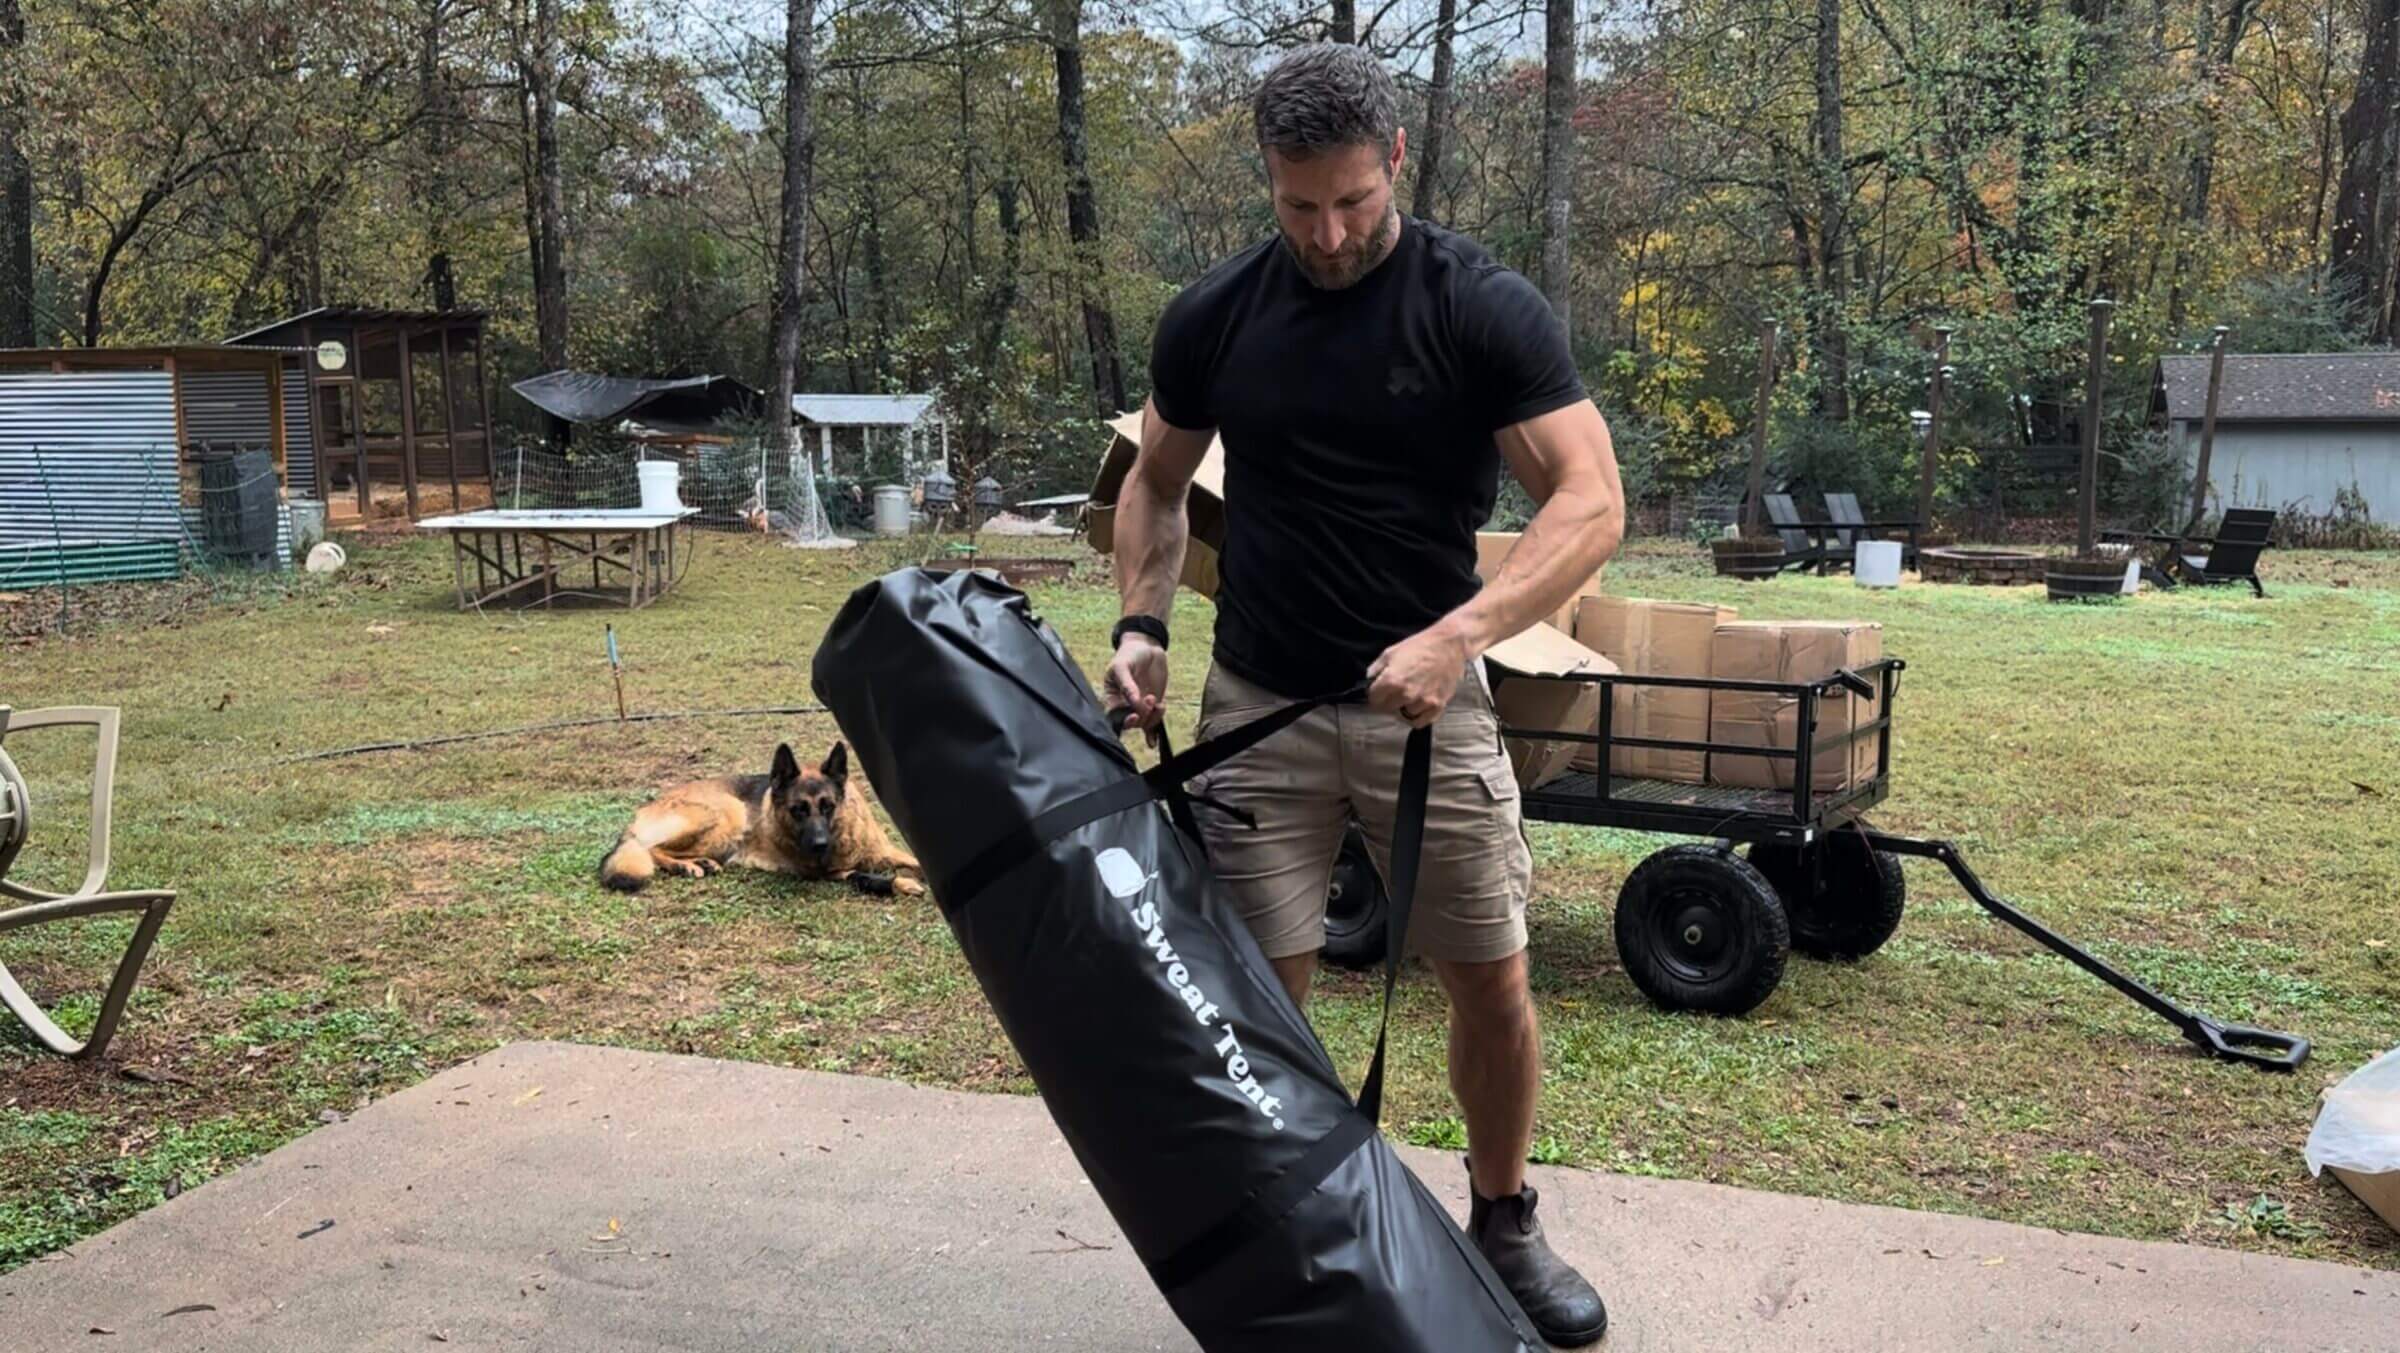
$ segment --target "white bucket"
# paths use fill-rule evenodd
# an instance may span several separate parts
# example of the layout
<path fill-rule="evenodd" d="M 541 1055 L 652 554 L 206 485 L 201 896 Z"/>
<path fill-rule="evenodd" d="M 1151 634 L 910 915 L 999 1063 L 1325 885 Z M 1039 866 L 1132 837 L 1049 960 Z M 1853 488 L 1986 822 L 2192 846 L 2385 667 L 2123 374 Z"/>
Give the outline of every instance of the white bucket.
<path fill-rule="evenodd" d="M 637 465 L 642 510 L 653 512 L 672 512 L 682 510 L 678 495 L 679 464 L 673 460 L 642 461 Z"/>
<path fill-rule="evenodd" d="M 346 562 L 346 553 L 339 544 L 329 541 L 321 541 L 310 549 L 305 560 L 304 567 L 307 572 L 317 575 L 331 574 L 342 568 Z"/>
<path fill-rule="evenodd" d="M 873 526 L 875 534 L 882 536 L 904 536 L 909 533 L 911 522 L 909 490 L 903 486 L 885 485 L 875 489 L 873 495 Z"/>
<path fill-rule="evenodd" d="M 1899 586 L 1904 547 L 1897 541 L 1859 541 L 1855 547 L 1854 576 L 1858 585 L 1870 587 L 1894 587 Z"/>

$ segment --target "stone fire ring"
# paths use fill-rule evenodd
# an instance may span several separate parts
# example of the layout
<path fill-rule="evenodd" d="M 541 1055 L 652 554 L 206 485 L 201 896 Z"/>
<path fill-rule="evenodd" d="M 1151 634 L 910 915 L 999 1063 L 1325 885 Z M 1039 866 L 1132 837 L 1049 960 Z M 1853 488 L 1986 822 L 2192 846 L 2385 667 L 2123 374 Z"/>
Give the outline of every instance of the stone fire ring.
<path fill-rule="evenodd" d="M 2037 552 L 1997 548 L 1933 547 L 1918 551 L 1919 575 L 1922 581 L 2004 586 L 2043 584 L 2048 556 Z"/>

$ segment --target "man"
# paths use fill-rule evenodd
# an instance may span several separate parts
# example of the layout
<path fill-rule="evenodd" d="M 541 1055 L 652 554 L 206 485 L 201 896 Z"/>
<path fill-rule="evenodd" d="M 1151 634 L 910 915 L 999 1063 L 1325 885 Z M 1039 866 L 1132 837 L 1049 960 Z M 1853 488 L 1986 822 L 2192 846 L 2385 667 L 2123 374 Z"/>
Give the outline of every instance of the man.
<path fill-rule="evenodd" d="M 1430 961 L 1451 1006 L 1450 1079 L 1468 1125 L 1472 1236 L 1546 1338 L 1573 1347 L 1602 1337 L 1606 1309 L 1592 1286 L 1545 1243 L 1523 1175 L 1539 1082 L 1539 1036 L 1527 981 L 1524 913 L 1532 863 L 1479 656 L 1554 611 L 1615 549 L 1622 531 L 1621 489 L 1607 427 L 1580 385 L 1561 326 L 1537 290 L 1464 237 L 1397 213 L 1393 195 L 1406 153 L 1392 80 L 1369 54 L 1332 43 L 1293 51 L 1264 80 L 1253 109 L 1280 230 L 1179 293 L 1158 323 L 1140 452 L 1121 492 L 1114 534 L 1124 613 L 1106 682 L 1110 702 L 1155 729 L 1167 689 L 1168 618 L 1188 536 L 1187 490 L 1215 431 L 1224 441 L 1227 516 L 1212 666 L 1202 698 L 1201 738 L 1294 700 L 1371 685 L 1365 704 L 1324 708 L 1208 776 L 1205 791 L 1256 815 L 1254 831 L 1203 812 L 1209 857 L 1292 997 L 1304 1007 L 1322 931 L 1329 875 L 1353 811 L 1387 872 L 1402 753 L 1411 726 L 1435 729 L 1432 795 L 1409 943 Z M 1478 588 L 1474 532 L 1490 516 L 1503 461 L 1542 506 L 1492 581 Z"/>

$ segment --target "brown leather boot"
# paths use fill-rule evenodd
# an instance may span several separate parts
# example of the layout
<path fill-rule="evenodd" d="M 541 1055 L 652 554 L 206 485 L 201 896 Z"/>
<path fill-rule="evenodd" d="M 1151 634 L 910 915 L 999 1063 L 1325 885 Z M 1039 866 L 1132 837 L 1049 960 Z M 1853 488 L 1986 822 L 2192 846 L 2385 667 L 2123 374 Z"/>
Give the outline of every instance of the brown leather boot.
<path fill-rule="evenodd" d="M 1552 1345 L 1579 1348 L 1602 1339 L 1608 1323 L 1604 1303 L 1591 1284 L 1548 1245 L 1536 1215 L 1539 1194 L 1529 1186 L 1510 1198 L 1486 1199 L 1474 1190 L 1470 1179 L 1471 1210 L 1467 1233 L 1541 1334 Z"/>

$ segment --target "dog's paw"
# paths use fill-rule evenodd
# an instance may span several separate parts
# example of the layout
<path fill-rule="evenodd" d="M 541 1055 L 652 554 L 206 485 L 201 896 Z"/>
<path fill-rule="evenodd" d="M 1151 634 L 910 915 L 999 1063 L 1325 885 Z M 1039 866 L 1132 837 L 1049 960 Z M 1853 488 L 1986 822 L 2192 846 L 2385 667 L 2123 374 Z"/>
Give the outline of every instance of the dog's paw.
<path fill-rule="evenodd" d="M 860 893 L 872 896 L 891 896 L 895 890 L 896 880 L 891 874 L 855 871 L 847 876 L 847 881 Z"/>
<path fill-rule="evenodd" d="M 695 879 L 704 878 L 706 872 L 699 863 L 684 861 L 665 862 L 663 867 L 681 876 Z"/>
<path fill-rule="evenodd" d="M 711 858 L 702 858 L 694 862 L 696 872 L 694 877 L 703 877 L 721 872 L 723 868 L 722 862 Z"/>
<path fill-rule="evenodd" d="M 923 896 L 927 890 L 922 882 L 904 876 L 894 878 L 892 884 L 894 891 L 901 895 L 910 896 Z"/>

